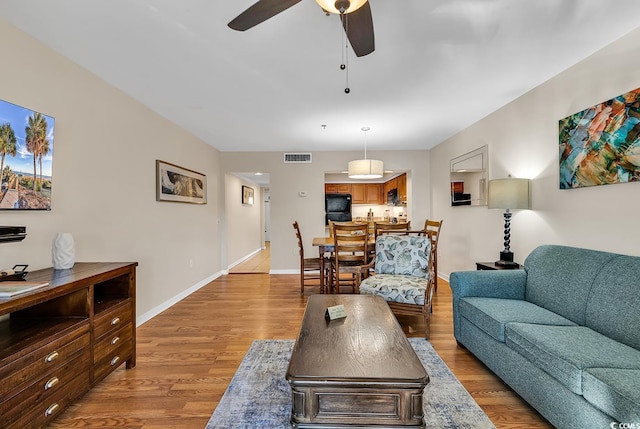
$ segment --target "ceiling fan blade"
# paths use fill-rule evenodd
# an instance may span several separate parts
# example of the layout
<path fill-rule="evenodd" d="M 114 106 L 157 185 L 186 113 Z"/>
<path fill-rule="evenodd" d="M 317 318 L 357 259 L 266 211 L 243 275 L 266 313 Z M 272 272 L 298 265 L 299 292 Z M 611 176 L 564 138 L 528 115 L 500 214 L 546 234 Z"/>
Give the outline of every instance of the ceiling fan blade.
<path fill-rule="evenodd" d="M 368 1 L 356 11 L 344 15 L 340 15 L 342 22 L 344 28 L 350 43 L 357 57 L 368 55 L 373 52 L 375 48 L 373 25 L 371 9 Z"/>
<path fill-rule="evenodd" d="M 261 23 L 300 2 L 302 0 L 259 0 L 243 12 L 230 22 L 228 24 L 229 27 L 235 30 L 244 31 L 249 29 L 256 25 Z"/>

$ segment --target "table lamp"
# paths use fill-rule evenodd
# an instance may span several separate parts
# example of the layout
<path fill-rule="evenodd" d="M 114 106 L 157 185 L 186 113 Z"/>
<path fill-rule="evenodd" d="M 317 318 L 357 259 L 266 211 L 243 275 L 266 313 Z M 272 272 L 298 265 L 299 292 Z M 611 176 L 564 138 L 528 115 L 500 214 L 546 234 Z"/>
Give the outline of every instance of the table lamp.
<path fill-rule="evenodd" d="M 500 252 L 500 260 L 495 262 L 496 265 L 506 267 L 515 267 L 519 265 L 513 259 L 513 254 L 510 250 L 510 229 L 511 209 L 531 209 L 530 186 L 530 179 L 513 178 L 509 175 L 506 179 L 500 179 L 490 180 L 488 187 L 488 209 L 505 209 L 504 216 L 504 250 Z"/>

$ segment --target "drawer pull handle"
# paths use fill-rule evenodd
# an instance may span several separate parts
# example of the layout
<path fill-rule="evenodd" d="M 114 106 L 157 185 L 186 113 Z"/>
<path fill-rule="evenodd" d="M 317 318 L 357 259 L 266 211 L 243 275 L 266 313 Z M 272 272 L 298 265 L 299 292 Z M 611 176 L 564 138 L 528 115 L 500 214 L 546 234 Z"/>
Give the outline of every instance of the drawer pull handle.
<path fill-rule="evenodd" d="M 59 406 L 57 403 L 54 403 L 46 409 L 45 414 L 45 416 L 50 416 L 56 412 L 58 410 Z"/>
<path fill-rule="evenodd" d="M 52 377 L 45 385 L 44 387 L 46 391 L 47 390 L 53 387 L 59 383 L 59 379 L 56 377 Z"/>
<path fill-rule="evenodd" d="M 116 357 L 112 358 L 111 362 L 111 366 L 113 366 L 117 364 L 120 359 L 118 356 L 114 356 Z"/>
<path fill-rule="evenodd" d="M 56 350 L 45 357 L 45 362 L 49 363 L 55 360 L 59 357 L 59 354 Z"/>
<path fill-rule="evenodd" d="M 111 345 L 115 345 L 120 339 L 119 336 L 114 337 L 111 341 Z"/>
<path fill-rule="evenodd" d="M 118 317 L 114 317 L 111 321 L 111 325 L 115 325 L 119 323 L 120 322 L 120 318 Z"/>

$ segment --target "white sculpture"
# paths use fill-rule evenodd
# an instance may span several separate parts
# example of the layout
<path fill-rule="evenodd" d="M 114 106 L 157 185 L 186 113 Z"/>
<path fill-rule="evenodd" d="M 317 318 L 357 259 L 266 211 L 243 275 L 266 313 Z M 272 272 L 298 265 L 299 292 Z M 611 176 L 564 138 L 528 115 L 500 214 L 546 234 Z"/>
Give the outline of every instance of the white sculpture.
<path fill-rule="evenodd" d="M 54 269 L 68 269 L 73 267 L 75 262 L 75 250 L 73 237 L 71 233 L 57 233 L 53 239 L 52 248 L 52 261 Z"/>

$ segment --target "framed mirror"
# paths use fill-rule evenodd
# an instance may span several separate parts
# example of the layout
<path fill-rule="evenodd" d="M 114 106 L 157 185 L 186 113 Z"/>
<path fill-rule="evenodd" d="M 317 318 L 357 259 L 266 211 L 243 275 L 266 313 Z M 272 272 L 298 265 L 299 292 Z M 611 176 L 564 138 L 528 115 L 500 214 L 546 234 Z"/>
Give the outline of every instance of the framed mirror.
<path fill-rule="evenodd" d="M 475 150 L 450 160 L 451 206 L 480 206 L 487 205 L 488 156 L 488 146 L 486 145 Z"/>

